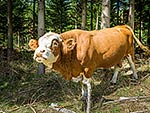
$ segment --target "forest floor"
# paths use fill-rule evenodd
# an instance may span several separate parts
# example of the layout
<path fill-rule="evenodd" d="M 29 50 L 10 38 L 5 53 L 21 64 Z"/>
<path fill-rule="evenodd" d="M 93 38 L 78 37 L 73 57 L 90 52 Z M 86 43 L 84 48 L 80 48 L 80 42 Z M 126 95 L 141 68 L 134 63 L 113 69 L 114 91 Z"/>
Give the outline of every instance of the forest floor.
<path fill-rule="evenodd" d="M 79 83 L 75 83 L 70 81 L 65 81 L 61 76 L 50 69 L 46 68 L 46 75 L 37 75 L 36 73 L 38 64 L 32 59 L 33 55 L 33 52 L 23 51 L 15 52 L 14 57 L 13 55 L 12 61 L 8 62 L 5 57 L 5 53 L 2 49 L 0 52 L 0 109 L 0 113 L 59 113 L 53 109 L 49 106 L 53 103 L 58 103 L 59 107 L 68 109 L 76 112 L 77 113 L 84 113 L 82 110 L 82 102 L 80 101 L 81 91 L 81 87 Z M 132 112 L 139 113 L 150 113 L 150 57 L 142 56 L 136 54 L 135 58 L 137 58 L 135 62 L 139 77 L 139 80 L 135 82 L 131 80 L 132 72 L 129 67 L 126 60 L 123 61 L 123 65 L 119 74 L 119 76 L 116 84 L 112 86 L 109 82 L 113 73 L 113 69 L 99 69 L 94 72 L 93 80 L 92 93 L 92 102 L 91 113 L 134 113 Z M 120 100 L 124 98 L 128 100 Z"/>

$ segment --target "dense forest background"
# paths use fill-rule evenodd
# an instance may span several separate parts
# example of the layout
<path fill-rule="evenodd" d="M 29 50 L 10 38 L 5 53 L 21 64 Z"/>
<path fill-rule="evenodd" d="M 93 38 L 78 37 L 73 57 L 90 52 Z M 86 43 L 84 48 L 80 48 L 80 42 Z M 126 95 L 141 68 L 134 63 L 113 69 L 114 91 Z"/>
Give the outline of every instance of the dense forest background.
<path fill-rule="evenodd" d="M 81 93 L 80 84 L 66 81 L 57 73 L 37 63 L 33 59 L 33 53 L 28 46 L 28 43 L 31 38 L 37 39 L 45 33 L 50 31 L 60 33 L 74 29 L 80 29 L 91 30 L 107 28 L 122 24 L 127 24 L 132 27 L 136 35 L 142 43 L 150 48 L 150 4 L 149 0 L 0 0 L 0 113 L 58 113 L 50 107 L 51 103 L 57 103 L 59 108 L 65 108 L 70 109 L 79 113 L 84 113 L 82 106 L 84 106 L 80 99 Z M 113 68 L 107 70 L 105 69 L 99 69 L 94 72 L 93 81 L 94 81 L 92 91 L 92 100 L 91 113 L 126 113 L 141 112 L 145 113 L 150 112 L 150 70 L 150 57 L 147 55 L 135 44 L 135 63 L 139 77 L 139 81 L 135 82 L 130 79 L 132 74 L 126 60 L 123 61 L 123 65 L 119 74 L 117 84 L 112 86 L 109 82 L 113 73 Z M 125 101 L 118 101 L 122 97 L 129 97 L 129 100 Z M 114 101 L 114 103 L 108 102 L 106 101 Z"/>
<path fill-rule="evenodd" d="M 86 6 L 86 24 L 85 29 L 88 30 L 101 29 L 101 19 L 102 5 L 102 1 L 98 0 L 90 0 L 86 1 L 82 0 L 45 0 L 45 25 L 44 23 L 45 27 L 44 33 L 45 32 L 51 31 L 59 33 L 67 31 L 72 29 L 79 28 L 79 30 L 82 26 L 82 18 L 83 2 L 85 2 Z M 38 33 L 38 6 L 39 2 L 36 0 L 7 0 L 12 2 L 12 18 L 11 23 L 12 21 L 13 44 L 14 48 L 19 47 L 27 48 L 28 46 L 27 45 L 28 41 L 32 38 L 38 38 L 37 31 Z M 147 41 L 150 35 L 150 12 L 149 7 L 150 5 L 149 0 L 140 0 L 134 2 L 134 25 L 136 36 L 140 38 L 141 41 L 145 44 L 147 44 Z M 128 24 L 129 11 L 130 1 L 128 0 L 111 0 L 110 7 L 110 27 L 121 24 Z M 9 7 L 6 0 L 1 0 L 0 3 L 0 46 L 2 46 L 7 47 L 8 33 L 8 8 L 6 7 Z"/>

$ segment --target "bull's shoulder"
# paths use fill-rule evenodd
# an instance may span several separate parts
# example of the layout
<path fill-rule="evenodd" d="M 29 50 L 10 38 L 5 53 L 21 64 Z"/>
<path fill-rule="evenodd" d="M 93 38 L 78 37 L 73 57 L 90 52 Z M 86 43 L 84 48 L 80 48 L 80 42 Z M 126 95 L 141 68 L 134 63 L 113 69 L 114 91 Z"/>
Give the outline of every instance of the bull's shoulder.
<path fill-rule="evenodd" d="M 73 30 L 72 30 L 62 33 L 61 36 L 62 39 L 65 40 L 72 38 L 76 38 L 77 37 L 86 31 L 79 29 L 75 29 Z"/>

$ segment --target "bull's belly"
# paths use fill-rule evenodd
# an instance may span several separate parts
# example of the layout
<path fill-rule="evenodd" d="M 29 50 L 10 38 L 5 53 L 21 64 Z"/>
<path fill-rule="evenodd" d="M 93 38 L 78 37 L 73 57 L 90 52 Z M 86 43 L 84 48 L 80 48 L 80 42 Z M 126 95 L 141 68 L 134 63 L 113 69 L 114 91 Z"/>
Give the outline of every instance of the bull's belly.
<path fill-rule="evenodd" d="M 105 68 L 109 68 L 116 65 L 121 63 L 122 58 L 123 59 L 125 55 L 123 54 L 117 54 L 113 56 L 109 55 L 111 56 L 105 56 L 105 54 L 101 60 L 100 60 L 98 64 L 99 64 L 98 67 Z"/>
<path fill-rule="evenodd" d="M 105 61 L 105 63 L 101 63 L 98 67 L 97 65 L 97 68 L 109 68 L 113 66 L 115 66 L 119 64 L 120 65 L 121 64 L 121 60 L 116 61 L 115 62 L 113 61 Z"/>

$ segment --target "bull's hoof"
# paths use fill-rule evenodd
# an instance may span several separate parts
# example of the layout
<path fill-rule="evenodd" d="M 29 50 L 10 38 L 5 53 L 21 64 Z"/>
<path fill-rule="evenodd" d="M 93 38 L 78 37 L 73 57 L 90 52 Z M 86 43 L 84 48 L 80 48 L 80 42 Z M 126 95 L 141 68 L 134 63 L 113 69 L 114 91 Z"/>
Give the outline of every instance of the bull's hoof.
<path fill-rule="evenodd" d="M 132 82 L 138 82 L 138 78 L 136 78 L 133 76 L 130 77 L 130 78 Z"/>
<path fill-rule="evenodd" d="M 112 86 L 115 86 L 117 83 L 110 82 L 111 87 Z"/>

